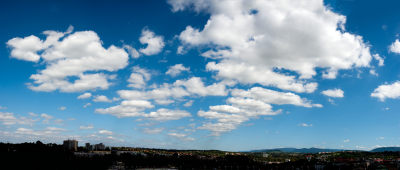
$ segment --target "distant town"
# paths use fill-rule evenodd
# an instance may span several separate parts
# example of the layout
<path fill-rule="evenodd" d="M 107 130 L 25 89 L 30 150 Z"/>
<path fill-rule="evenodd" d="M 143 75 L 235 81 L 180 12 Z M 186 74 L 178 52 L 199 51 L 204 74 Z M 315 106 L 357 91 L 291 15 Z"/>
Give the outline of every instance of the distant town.
<path fill-rule="evenodd" d="M 400 148 L 380 148 L 370 151 L 339 150 L 329 149 L 307 148 L 302 149 L 288 148 L 259 150 L 243 152 L 233 152 L 214 150 L 178 150 L 126 147 L 112 147 L 106 146 L 102 143 L 94 144 L 87 143 L 83 146 L 79 146 L 77 140 L 69 139 L 63 141 L 62 145 L 51 143 L 45 144 L 39 141 L 32 143 L 22 143 L 18 144 L 6 143 L 0 143 L 0 150 L 2 162 L 4 167 L 11 167 L 5 169 L 106 169 L 110 170 L 137 169 L 314 169 L 318 170 L 329 169 L 400 169 Z"/>

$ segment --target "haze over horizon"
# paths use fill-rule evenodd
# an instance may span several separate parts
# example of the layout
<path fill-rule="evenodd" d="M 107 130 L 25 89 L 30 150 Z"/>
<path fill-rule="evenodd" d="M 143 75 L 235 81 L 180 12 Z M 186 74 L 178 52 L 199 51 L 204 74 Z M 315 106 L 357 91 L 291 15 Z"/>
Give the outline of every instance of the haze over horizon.
<path fill-rule="evenodd" d="M 104 143 L 109 146 L 125 146 L 176 149 L 215 149 L 229 151 L 238 151 L 289 147 L 300 148 L 321 148 L 367 150 L 387 146 L 400 146 L 400 66 L 400 15 L 398 11 L 399 1 L 345 0 L 190 0 L 86 1 L 6 1 L 0 2 L 0 45 L 0 142 L 27 142 L 36 141 L 60 143 L 67 138 L 77 139 L 81 143 Z"/>

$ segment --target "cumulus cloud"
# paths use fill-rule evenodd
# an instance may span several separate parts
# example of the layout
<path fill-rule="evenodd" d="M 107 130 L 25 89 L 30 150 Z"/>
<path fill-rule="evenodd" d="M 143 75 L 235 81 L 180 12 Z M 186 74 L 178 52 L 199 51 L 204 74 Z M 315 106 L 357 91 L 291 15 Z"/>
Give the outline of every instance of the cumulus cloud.
<path fill-rule="evenodd" d="M 19 127 L 15 129 L 9 129 L 6 131 L 0 131 L 2 139 L 6 139 L 11 142 L 15 143 L 26 142 L 35 142 L 39 140 L 45 143 L 56 143 L 69 138 L 70 139 L 77 139 L 78 141 L 82 141 L 79 135 L 71 135 L 67 134 L 69 130 L 59 127 L 49 126 L 51 127 L 29 127 L 31 128 L 23 127 Z"/>
<path fill-rule="evenodd" d="M 46 127 L 46 130 L 53 131 L 66 131 L 66 129 L 55 127 Z"/>
<path fill-rule="evenodd" d="M 92 125 L 89 125 L 85 126 L 80 126 L 79 129 L 84 130 L 85 130 L 93 129 L 95 127 Z"/>
<path fill-rule="evenodd" d="M 185 141 L 194 141 L 195 139 L 191 137 L 188 137 L 187 134 L 180 133 L 176 133 L 175 132 L 171 133 L 168 133 L 168 135 L 179 139 Z"/>
<path fill-rule="evenodd" d="M 4 125 L 13 125 L 17 124 L 24 125 L 33 125 L 39 119 L 34 119 L 26 117 L 21 116 L 17 116 L 13 114 L 15 113 L 4 112 L 0 112 L 0 122 Z"/>
<path fill-rule="evenodd" d="M 29 112 L 28 114 L 33 117 L 37 117 L 39 115 L 32 112 Z"/>
<path fill-rule="evenodd" d="M 15 133 L 17 134 L 24 135 L 28 135 L 43 136 L 47 136 L 56 135 L 63 131 L 67 131 L 66 130 L 62 128 L 52 127 L 46 127 L 45 129 L 41 130 L 36 130 L 25 128 L 20 128 L 16 129 Z"/>
<path fill-rule="evenodd" d="M 57 119 L 53 121 L 55 122 L 53 123 L 57 124 L 62 125 L 64 121 L 63 119 Z"/>
<path fill-rule="evenodd" d="M 106 130 L 99 130 L 98 133 L 100 134 L 111 135 L 114 133 L 112 131 Z"/>
<path fill-rule="evenodd" d="M 181 64 L 177 64 L 173 66 L 170 66 L 166 73 L 166 74 L 171 76 L 174 77 L 175 77 L 185 71 L 189 71 L 190 69 L 189 67 L 185 67 Z"/>
<path fill-rule="evenodd" d="M 152 88 L 145 90 L 119 90 L 118 93 L 123 102 L 118 105 L 103 109 L 104 108 L 96 109 L 96 112 L 103 114 L 110 114 L 119 117 L 136 117 L 144 115 L 144 110 L 149 109 L 154 107 L 151 100 L 158 104 L 163 105 L 172 103 L 176 100 L 186 97 L 209 96 L 226 96 L 227 94 L 226 86 L 223 82 L 215 83 L 209 85 L 205 85 L 201 78 L 197 77 L 193 77 L 183 80 L 177 80 L 171 84 L 167 84 L 165 83 L 159 86 L 153 86 Z"/>
<path fill-rule="evenodd" d="M 186 107 L 191 107 L 193 105 L 194 101 L 195 100 L 190 100 L 183 105 Z"/>
<path fill-rule="evenodd" d="M 378 54 L 375 54 L 373 55 L 374 59 L 378 61 L 378 66 L 384 66 L 384 58 L 382 57 Z"/>
<path fill-rule="evenodd" d="M 400 43 L 399 39 L 396 39 L 395 42 L 394 42 L 390 45 L 389 50 L 394 53 L 400 54 Z"/>
<path fill-rule="evenodd" d="M 46 124 L 48 124 L 49 123 L 52 118 L 53 120 L 53 116 L 43 113 L 39 116 L 44 119 L 41 121 Z"/>
<path fill-rule="evenodd" d="M 157 134 L 161 133 L 164 129 L 165 128 L 144 128 L 143 131 L 144 133 L 149 134 Z"/>
<path fill-rule="evenodd" d="M 123 47 L 128 51 L 129 55 L 133 58 L 135 58 L 135 59 L 140 57 L 140 53 L 134 48 L 133 47 L 128 45 L 124 45 Z"/>
<path fill-rule="evenodd" d="M 312 127 L 314 125 L 305 123 L 300 123 L 299 126 L 304 127 Z"/>
<path fill-rule="evenodd" d="M 254 87 L 248 90 L 234 89 L 231 93 L 231 97 L 226 100 L 227 105 L 222 105 L 210 106 L 208 111 L 203 111 L 201 110 L 198 112 L 198 116 L 211 120 L 208 122 L 204 122 L 202 126 L 198 127 L 198 129 L 203 129 L 211 131 L 211 135 L 218 136 L 222 133 L 228 132 L 234 130 L 243 123 L 252 119 L 256 118 L 260 116 L 270 116 L 278 114 L 282 111 L 275 111 L 272 109 L 272 105 L 293 105 L 305 107 L 323 107 L 319 104 L 313 104 L 309 101 L 295 94 L 288 92 L 287 93 L 274 91 L 272 90 L 259 87 Z"/>
<path fill-rule="evenodd" d="M 132 72 L 128 80 L 129 84 L 128 83 L 128 87 L 139 88 L 144 88 L 146 84 L 146 82 L 150 80 L 151 76 L 150 72 L 147 70 L 143 68 L 138 67 L 140 66 L 136 66 L 132 68 Z"/>
<path fill-rule="evenodd" d="M 153 111 L 149 113 L 143 112 L 147 109 L 153 108 L 155 106 L 150 102 L 146 100 L 140 100 L 128 99 L 123 101 L 122 101 L 120 105 L 118 105 L 103 109 L 102 108 L 98 109 L 96 109 L 96 112 L 102 114 L 110 114 L 120 118 L 123 117 L 143 117 L 152 120 L 158 121 L 162 121 L 177 120 L 185 117 L 189 117 L 192 115 L 191 114 L 185 111 L 181 110 L 173 110 L 162 108 L 155 111 Z"/>
<path fill-rule="evenodd" d="M 338 98 L 342 98 L 344 97 L 344 93 L 343 90 L 339 89 L 328 89 L 330 90 L 325 90 L 321 92 L 323 95 L 330 97 Z"/>
<path fill-rule="evenodd" d="M 298 1 L 280 0 L 267 1 L 255 0 L 249 1 L 245 0 L 233 1 L 203 0 L 199 1 L 182 0 L 178 1 L 168 1 L 172 6 L 172 11 L 179 11 L 189 9 L 197 11 L 204 11 L 210 14 L 208 22 L 201 30 L 190 26 L 180 33 L 179 38 L 185 47 L 212 47 L 201 54 L 202 56 L 216 60 L 207 63 L 207 70 L 216 72 L 218 78 L 234 80 L 244 84 L 259 84 L 297 92 L 313 92 L 317 87 L 316 83 L 310 82 L 312 77 L 317 75 L 316 68 L 321 68 L 323 77 L 332 79 L 336 77 L 339 70 L 344 70 L 362 67 L 369 67 L 372 59 L 369 45 L 364 42 L 361 36 L 349 33 L 345 29 L 346 17 L 332 11 L 324 5 L 323 0 L 302 0 Z"/>
<path fill-rule="evenodd" d="M 56 143 L 60 141 L 64 140 L 67 138 L 73 138 L 77 139 L 76 136 L 66 135 L 68 134 L 62 133 L 67 131 L 68 130 L 62 128 L 56 127 L 35 128 L 31 128 L 19 127 L 20 128 L 4 131 L 0 131 L 2 138 L 14 143 L 20 143 L 21 141 L 26 142 L 34 142 L 39 140 L 45 143 Z"/>
<path fill-rule="evenodd" d="M 223 96 L 227 95 L 226 87 L 225 84 L 221 83 L 214 83 L 210 85 L 206 86 L 201 79 L 202 78 L 196 77 L 192 77 L 192 78 L 185 80 L 179 80 L 175 81 L 174 86 L 178 86 L 185 87 L 185 88 L 189 93 L 201 96 L 210 96 L 208 95 L 215 96 Z"/>
<path fill-rule="evenodd" d="M 91 103 L 87 103 L 82 107 L 85 108 L 86 108 L 92 105 Z"/>
<path fill-rule="evenodd" d="M 143 29 L 142 32 L 142 34 L 139 40 L 142 44 L 147 44 L 147 46 L 148 47 L 139 49 L 140 52 L 146 55 L 154 55 L 160 53 L 164 46 L 164 41 L 162 36 L 159 36 L 155 35 L 155 33 L 147 29 Z"/>
<path fill-rule="evenodd" d="M 199 11 L 204 10 L 210 7 L 210 1 L 208 0 L 198 0 L 194 1 L 190 0 L 170 0 L 166 1 L 172 6 L 172 11 L 176 12 L 179 11 L 183 10 L 189 7 L 194 9 L 197 12 L 201 12 Z"/>
<path fill-rule="evenodd" d="M 64 106 L 60 106 L 62 107 L 59 107 L 59 110 L 63 111 L 67 109 L 68 108 Z"/>
<path fill-rule="evenodd" d="M 375 71 L 377 70 L 372 69 L 368 72 L 372 75 L 376 76 L 380 75 Z"/>
<path fill-rule="evenodd" d="M 86 99 L 91 97 L 93 95 L 91 93 L 87 92 L 77 97 L 77 99 Z"/>
<path fill-rule="evenodd" d="M 397 81 L 392 84 L 386 84 L 378 86 L 378 88 L 377 88 L 371 93 L 371 97 L 375 97 L 379 99 L 381 101 L 385 101 L 386 98 L 395 99 L 399 98 L 400 96 L 400 81 Z"/>
<path fill-rule="evenodd" d="M 61 38 L 67 34 L 69 34 L 73 31 L 73 27 L 69 26 L 66 32 L 48 31 L 44 31 L 43 34 L 46 35 L 46 39 L 42 40 L 37 37 L 33 35 L 31 35 L 27 37 L 22 38 L 18 37 L 12 39 L 7 42 L 7 45 L 12 49 L 11 53 L 11 57 L 27 61 L 37 62 L 39 61 L 41 57 L 38 53 L 39 52 L 53 45 Z"/>
<path fill-rule="evenodd" d="M 184 55 L 186 51 L 185 51 L 183 46 L 178 46 L 177 51 L 176 53 L 182 55 L 183 53 Z"/>
<path fill-rule="evenodd" d="M 98 95 L 94 97 L 93 102 L 113 102 L 111 100 L 107 98 L 107 96 L 102 95 Z"/>
<path fill-rule="evenodd" d="M 162 108 L 152 112 L 142 115 L 146 118 L 148 118 L 152 120 L 161 121 L 177 120 L 185 117 L 189 117 L 192 115 L 186 111 L 180 110 L 171 110 Z"/>
<path fill-rule="evenodd" d="M 318 84 L 313 82 L 309 83 L 305 83 L 304 81 L 300 80 L 296 80 L 295 76 L 290 76 L 277 73 L 265 67 L 258 67 L 246 64 L 247 63 L 237 63 L 228 61 L 224 61 L 217 64 L 217 63 L 213 62 L 209 62 L 206 66 L 207 70 L 212 71 L 218 71 L 217 77 L 229 80 L 234 80 L 240 82 L 244 84 L 260 84 L 266 86 L 273 86 L 277 87 L 281 89 L 293 91 L 298 92 L 304 92 L 309 93 L 314 92 L 317 88 Z"/>
<path fill-rule="evenodd" d="M 40 56 L 36 53 L 39 51 L 43 49 L 43 41 L 38 38 L 38 37 L 32 35 L 24 38 L 19 38 L 19 37 L 11 39 L 7 43 L 7 45 L 12 48 L 11 55 L 11 57 L 27 61 L 37 62 L 40 60 Z"/>
<path fill-rule="evenodd" d="M 104 108 L 96 109 L 97 114 L 98 113 L 103 114 L 110 114 L 120 118 L 123 117 L 135 117 L 142 116 L 145 109 L 153 108 L 155 106 L 151 104 L 151 102 L 144 100 L 138 100 L 132 99 L 130 100 L 125 100 L 120 103 L 120 105 L 118 105 L 103 109 Z"/>
<path fill-rule="evenodd" d="M 6 42 L 11 49 L 11 56 L 18 59 L 37 62 L 41 60 L 46 67 L 37 73 L 30 76 L 34 83 L 29 83 L 28 87 L 33 90 L 38 91 L 50 91 L 59 90 L 63 92 L 74 92 L 97 89 L 106 89 L 112 84 L 108 81 L 116 77 L 111 75 L 106 74 L 106 72 L 113 72 L 123 68 L 128 64 L 128 53 L 123 49 L 112 45 L 105 49 L 99 37 L 94 31 L 80 31 L 72 33 L 72 29 L 66 32 L 45 31 L 46 39 L 42 40 L 33 35 L 23 38 L 14 38 Z"/>
<path fill-rule="evenodd" d="M 321 105 L 319 104 L 313 104 L 309 101 L 308 100 L 290 92 L 280 92 L 272 90 L 259 87 L 254 87 L 246 91 L 240 89 L 236 89 L 232 91 L 232 95 L 235 96 L 245 98 L 245 97 L 250 98 L 256 99 L 262 101 L 266 103 L 273 104 L 282 105 L 287 104 L 306 107 L 321 107 Z"/>

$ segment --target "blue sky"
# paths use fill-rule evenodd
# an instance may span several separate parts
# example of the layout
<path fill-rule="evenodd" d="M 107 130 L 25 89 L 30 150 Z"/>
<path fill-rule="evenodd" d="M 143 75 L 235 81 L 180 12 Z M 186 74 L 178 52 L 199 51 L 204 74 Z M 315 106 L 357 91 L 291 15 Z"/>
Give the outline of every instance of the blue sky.
<path fill-rule="evenodd" d="M 101 142 L 113 146 L 122 146 L 187 149 L 216 149 L 233 151 L 282 147 L 308 147 L 358 149 L 368 150 L 380 146 L 398 146 L 400 123 L 399 107 L 400 89 L 400 41 L 400 16 L 396 9 L 400 3 L 394 0 L 381 1 L 363 0 L 304 0 L 298 1 L 282 0 L 222 1 L 211 0 L 147 1 L 86 1 L 82 2 L 50 1 L 1 1 L 0 54 L 0 141 L 7 142 L 43 141 L 59 143 L 68 138 L 78 139 L 81 145 L 86 142 L 97 143 Z"/>

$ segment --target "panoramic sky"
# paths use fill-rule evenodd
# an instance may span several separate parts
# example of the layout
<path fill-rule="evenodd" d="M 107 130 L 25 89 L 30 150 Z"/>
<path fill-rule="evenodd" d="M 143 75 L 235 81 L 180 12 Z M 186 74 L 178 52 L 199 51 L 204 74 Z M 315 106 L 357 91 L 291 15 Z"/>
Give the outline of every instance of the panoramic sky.
<path fill-rule="evenodd" d="M 383 146 L 398 146 L 400 142 L 400 36 L 400 1 L 393 0 L 209 0 L 139 0 L 135 1 L 1 1 L 0 6 L 0 142 L 29 142 L 39 140 L 45 142 L 60 143 L 66 139 L 77 139 L 81 146 L 86 142 L 118 146 L 187 149 L 214 149 L 234 151 L 284 147 L 310 147 L 366 150 Z"/>

